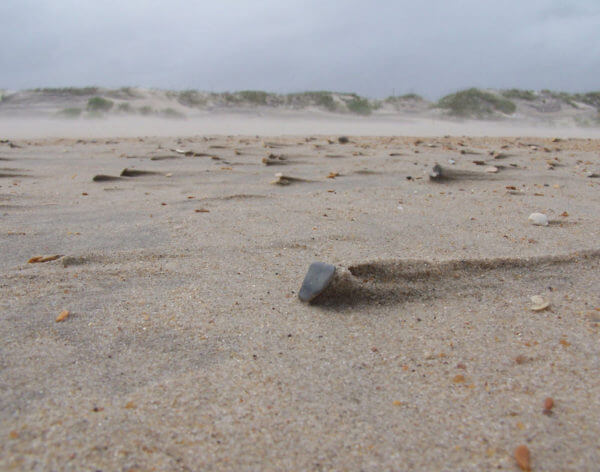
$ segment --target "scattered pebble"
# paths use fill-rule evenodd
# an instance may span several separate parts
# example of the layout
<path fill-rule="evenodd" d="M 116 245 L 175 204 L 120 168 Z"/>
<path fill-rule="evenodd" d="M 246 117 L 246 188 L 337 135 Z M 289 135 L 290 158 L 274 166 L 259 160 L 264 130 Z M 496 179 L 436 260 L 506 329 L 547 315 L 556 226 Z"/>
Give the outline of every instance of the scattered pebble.
<path fill-rule="evenodd" d="M 439 180 L 443 178 L 443 169 L 439 164 L 435 164 L 429 173 L 429 176 L 430 180 Z"/>
<path fill-rule="evenodd" d="M 330 172 L 327 176 L 328 179 L 333 179 L 340 175 L 338 172 Z"/>
<path fill-rule="evenodd" d="M 541 296 L 537 295 L 535 295 L 530 297 L 530 299 L 532 303 L 531 310 L 534 311 L 542 311 L 548 308 L 550 304 L 550 303 Z"/>
<path fill-rule="evenodd" d="M 341 144 L 347 144 L 349 142 L 349 138 L 345 136 L 341 136 L 338 138 L 338 142 Z"/>
<path fill-rule="evenodd" d="M 544 401 L 544 408 L 543 413 L 547 415 L 550 415 L 554 406 L 554 401 L 551 397 L 547 397 Z"/>
<path fill-rule="evenodd" d="M 303 182 L 306 180 L 302 179 L 293 177 L 285 175 L 281 173 L 276 173 L 275 176 L 275 180 L 271 181 L 272 184 L 281 185 L 283 186 L 288 185 L 294 182 Z"/>
<path fill-rule="evenodd" d="M 304 302 L 310 302 L 325 290 L 329 285 L 333 279 L 336 270 L 335 266 L 325 263 L 319 262 L 315 262 L 311 264 L 302 284 L 298 295 L 300 300 Z"/>
<path fill-rule="evenodd" d="M 61 322 L 65 320 L 69 315 L 70 314 L 68 310 L 63 310 L 57 317 L 55 320 L 55 322 Z"/>
<path fill-rule="evenodd" d="M 42 256 L 35 256 L 29 259 L 27 263 L 42 263 L 46 262 L 53 261 L 60 258 L 62 256 L 60 255 L 46 255 Z"/>
<path fill-rule="evenodd" d="M 101 182 L 114 181 L 121 180 L 121 178 L 120 177 L 107 175 L 101 174 L 99 174 L 94 176 L 92 180 L 95 182 Z"/>
<path fill-rule="evenodd" d="M 271 165 L 280 165 L 285 164 L 286 157 L 283 155 L 270 153 L 267 157 L 262 158 L 262 163 L 268 166 Z"/>
<path fill-rule="evenodd" d="M 530 458 L 530 452 L 527 446 L 521 445 L 515 449 L 514 456 L 518 466 L 519 466 L 522 471 L 531 471 Z"/>
<path fill-rule="evenodd" d="M 537 213 L 532 213 L 528 218 L 528 219 L 531 223 L 531 224 L 539 226 L 548 226 L 548 218 L 545 214 L 539 213 L 535 212 Z"/>
<path fill-rule="evenodd" d="M 497 173 L 499 170 L 499 168 L 495 166 L 489 166 L 484 169 L 484 171 L 487 173 Z"/>
<path fill-rule="evenodd" d="M 518 355 L 515 359 L 516 364 L 520 365 L 524 364 L 530 360 L 525 356 L 523 355 Z"/>

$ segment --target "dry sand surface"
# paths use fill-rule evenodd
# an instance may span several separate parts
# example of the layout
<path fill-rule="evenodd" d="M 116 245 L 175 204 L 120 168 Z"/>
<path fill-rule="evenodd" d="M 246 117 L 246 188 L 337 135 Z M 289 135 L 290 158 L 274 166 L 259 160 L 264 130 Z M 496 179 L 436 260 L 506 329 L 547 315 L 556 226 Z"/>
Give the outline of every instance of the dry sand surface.
<path fill-rule="evenodd" d="M 0 144 L 0 340 L 0 470 L 114 471 L 179 470 L 444 470 L 448 471 L 519 470 L 513 453 L 518 445 L 528 446 L 534 471 L 592 471 L 600 464 L 600 296 L 598 282 L 600 259 L 600 180 L 587 175 L 600 172 L 600 140 L 577 138 L 550 139 L 557 130 L 535 133 L 539 137 L 438 137 L 350 136 L 348 144 L 339 144 L 337 135 L 290 133 L 272 137 L 232 131 L 210 136 L 200 127 L 188 137 L 120 137 L 118 128 L 104 138 L 33 138 L 46 132 L 30 128 Z M 311 305 L 302 304 L 296 296 L 309 264 L 319 260 L 339 267 L 334 284 Z M 426 173 L 439 162 L 449 178 L 430 182 Z M 537 227 L 527 221 L 531 212 L 546 213 L 551 224 Z M 550 305 L 533 312 L 530 297 L 539 295 Z M 284 186 L 271 183 L 279 172 L 293 178 Z M 31 257 L 62 255 L 46 262 L 28 263 Z M 546 397 L 553 398 L 554 407 L 544 413 Z M 119 178 L 94 182 L 97 174 Z"/>

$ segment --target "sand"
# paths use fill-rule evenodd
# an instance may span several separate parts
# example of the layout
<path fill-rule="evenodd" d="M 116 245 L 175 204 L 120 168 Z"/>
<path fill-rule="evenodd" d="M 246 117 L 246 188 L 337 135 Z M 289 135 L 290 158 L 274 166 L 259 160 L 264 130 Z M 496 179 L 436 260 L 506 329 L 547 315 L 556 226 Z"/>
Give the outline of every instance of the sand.
<path fill-rule="evenodd" d="M 519 470 L 513 454 L 519 444 L 529 447 L 533 470 L 594 471 L 600 460 L 600 295 L 597 288 L 600 263 L 599 179 L 588 178 L 586 173 L 600 171 L 600 140 L 568 137 L 569 130 L 539 129 L 528 137 L 520 131 L 501 136 L 500 129 L 469 132 L 468 123 L 449 137 L 433 129 L 410 138 L 343 121 L 329 124 L 321 134 L 283 122 L 270 133 L 268 124 L 236 132 L 230 121 L 214 135 L 189 123 L 175 138 L 170 124 L 153 134 L 105 129 L 82 139 L 80 131 L 59 130 L 14 128 L 4 136 L 17 146 L 0 143 L 0 308 L 0 470 L 365 470 Z M 313 305 L 302 304 L 296 296 L 305 273 L 313 260 L 338 266 L 335 282 Z M 425 174 L 436 163 L 453 170 L 455 179 L 432 183 Z M 151 173 L 93 183 L 95 174 L 118 176 L 124 168 Z M 528 215 L 534 212 L 546 213 L 551 223 L 547 227 L 530 225 Z M 539 295 L 549 302 L 548 310 L 532 311 L 530 297 Z M 284 155 L 280 165 L 265 165 L 260 160 L 270 154 Z M 278 172 L 296 179 L 285 186 L 271 184 Z M 53 262 L 27 263 L 30 257 L 61 254 Z M 346 127 L 351 142 L 339 145 L 335 134 Z M 543 413 L 546 397 L 554 398 L 553 411 Z M 489 174 L 475 160 L 500 168 Z M 503 151 L 508 157 L 494 160 L 489 151 Z M 70 312 L 62 322 L 54 321 L 64 309 Z"/>

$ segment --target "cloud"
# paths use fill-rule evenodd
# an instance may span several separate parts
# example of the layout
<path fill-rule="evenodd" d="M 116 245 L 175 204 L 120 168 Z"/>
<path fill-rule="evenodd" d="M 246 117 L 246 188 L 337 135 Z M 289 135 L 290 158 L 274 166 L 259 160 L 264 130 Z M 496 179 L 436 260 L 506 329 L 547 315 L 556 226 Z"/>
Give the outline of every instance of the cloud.
<path fill-rule="evenodd" d="M 486 2 L 471 0 L 414 2 L 385 0 L 375 2 L 294 0 L 284 2 L 272 0 L 204 2 L 141 0 L 95 2 L 91 0 L 4 0 L 0 6 L 0 66 L 3 71 L 1 87 L 15 88 L 96 84 L 107 86 L 135 85 L 168 88 L 190 88 L 224 90 L 257 88 L 283 92 L 313 89 L 348 90 L 376 97 L 412 91 L 435 97 L 452 90 L 469 86 L 496 87 L 553 88 L 576 91 L 594 89 L 600 70 L 600 36 L 596 33 L 600 18 L 600 5 L 595 1 L 571 1 L 545 0 Z"/>

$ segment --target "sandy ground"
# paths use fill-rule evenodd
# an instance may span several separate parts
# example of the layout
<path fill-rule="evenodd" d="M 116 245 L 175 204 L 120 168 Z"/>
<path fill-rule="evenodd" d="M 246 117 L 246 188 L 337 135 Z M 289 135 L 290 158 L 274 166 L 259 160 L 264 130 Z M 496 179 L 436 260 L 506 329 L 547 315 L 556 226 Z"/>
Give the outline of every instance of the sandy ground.
<path fill-rule="evenodd" d="M 0 470 L 120 471 L 171 470 L 443 470 L 448 471 L 519 470 L 512 453 L 519 444 L 529 447 L 533 471 L 596 471 L 600 460 L 600 295 L 597 287 L 600 262 L 600 179 L 586 177 L 588 172 L 600 172 L 600 141 L 542 129 L 534 137 L 442 137 L 446 131 L 418 134 L 430 137 L 351 136 L 349 144 L 339 144 L 332 132 L 391 136 L 342 122 L 314 135 L 301 126 L 291 134 L 284 123 L 269 133 L 231 126 L 212 136 L 201 126 L 188 137 L 167 137 L 171 123 L 153 137 L 131 137 L 131 132 L 105 132 L 105 138 L 56 138 L 54 132 L 32 126 L 20 133 L 2 128 L 11 143 L 0 144 L 0 439 Z M 309 264 L 317 259 L 338 266 L 338 278 L 314 305 L 301 304 L 296 295 Z M 430 182 L 425 174 L 435 162 L 452 170 L 448 181 Z M 125 167 L 150 173 L 93 183 L 95 174 L 118 176 Z M 549 226 L 532 226 L 527 217 L 536 210 L 549 216 Z M 531 311 L 532 295 L 540 295 L 551 304 L 547 310 Z M 299 179 L 284 187 L 271 184 L 277 172 Z M 31 257 L 56 254 L 64 257 L 44 263 L 26 263 Z M 285 156 L 269 167 L 260 161 L 270 154 Z M 545 398 L 554 398 L 553 411 L 543 413 Z M 63 309 L 70 313 L 63 322 L 54 321 Z M 489 151 L 501 151 L 508 156 L 495 160 Z M 500 129 L 473 134 L 498 136 Z M 494 164 L 497 174 L 483 171 Z M 171 149 L 195 152 L 186 156 Z"/>

